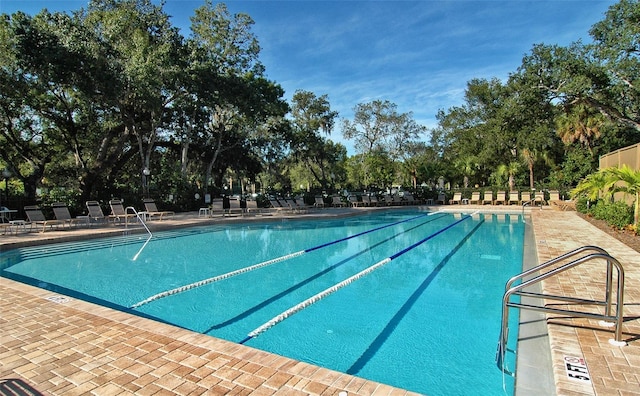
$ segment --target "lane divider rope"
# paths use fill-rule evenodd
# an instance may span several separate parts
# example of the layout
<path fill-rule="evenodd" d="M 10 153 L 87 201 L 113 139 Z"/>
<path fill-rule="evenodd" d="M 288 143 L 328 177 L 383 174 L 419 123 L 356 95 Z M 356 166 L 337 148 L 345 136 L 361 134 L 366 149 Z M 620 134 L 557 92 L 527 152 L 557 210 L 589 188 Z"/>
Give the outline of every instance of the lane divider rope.
<path fill-rule="evenodd" d="M 346 286 L 385 265 L 394 259 L 409 251 L 440 234 L 467 219 L 478 213 L 476 211 L 445 227 L 423 239 L 396 253 L 380 261 L 352 276 L 324 290 L 279 314 L 252 331 L 239 343 L 243 344 L 261 334 L 287 318 Z"/>
<path fill-rule="evenodd" d="M 173 295 L 202 286 L 261 268 L 277 263 L 297 257 L 309 252 L 313 251 L 366 234 L 396 225 L 438 213 L 439 212 L 431 212 L 406 219 L 371 229 L 346 237 L 303 250 L 272 259 L 253 265 L 236 270 L 189 284 L 162 292 L 149 297 L 132 305 L 130 308 L 135 309 L 141 306 L 162 298 Z"/>

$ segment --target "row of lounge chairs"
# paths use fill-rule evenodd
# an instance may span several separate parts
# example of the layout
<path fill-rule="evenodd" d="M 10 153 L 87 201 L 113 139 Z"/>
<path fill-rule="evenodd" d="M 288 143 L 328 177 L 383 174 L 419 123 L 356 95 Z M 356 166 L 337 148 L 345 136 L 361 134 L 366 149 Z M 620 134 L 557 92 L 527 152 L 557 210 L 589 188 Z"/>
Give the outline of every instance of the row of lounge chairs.
<path fill-rule="evenodd" d="M 146 220 L 156 218 L 160 220 L 175 214 L 171 211 L 159 211 L 153 199 L 143 199 L 145 210 L 137 213 L 127 211 L 124 206 L 122 201 L 117 199 L 113 199 L 108 202 L 111 209 L 111 214 L 105 215 L 98 201 L 86 201 L 87 215 L 72 217 L 66 204 L 62 202 L 56 202 L 51 205 L 54 217 L 53 219 L 47 219 L 41 207 L 36 205 L 25 206 L 24 210 L 27 220 L 14 220 L 7 223 L 3 223 L 3 232 L 9 231 L 9 232 L 21 230 L 30 231 L 34 229 L 40 232 L 44 232 L 48 229 L 70 228 L 77 226 L 88 226 L 95 223 L 122 222 L 126 224 L 132 219 L 138 216 L 142 216 Z"/>
<path fill-rule="evenodd" d="M 331 204 L 326 204 L 323 197 L 316 197 L 314 207 L 325 207 L 329 206 L 334 207 L 367 207 L 390 206 L 412 205 L 421 203 L 415 199 L 412 194 L 404 193 L 404 196 L 387 194 L 379 200 L 375 195 L 370 196 L 368 195 L 362 195 L 360 201 L 357 196 L 352 195 L 348 196 L 346 202 L 339 196 L 331 196 Z"/>
<path fill-rule="evenodd" d="M 462 198 L 462 193 L 456 192 L 453 197 L 449 200 L 449 204 L 473 204 L 482 205 L 486 204 L 497 205 L 522 205 L 526 204 L 535 205 L 540 205 L 549 204 L 557 202 L 565 202 L 560 200 L 560 195 L 558 191 L 549 191 L 550 197 L 549 201 L 547 202 L 542 191 L 535 192 L 534 196 L 530 191 L 518 192 L 520 191 L 510 191 L 508 195 L 505 191 L 497 191 L 494 199 L 492 191 L 486 191 L 482 197 L 480 192 L 472 192 L 470 199 Z M 442 193 L 436 202 L 444 204 L 446 199 Z"/>

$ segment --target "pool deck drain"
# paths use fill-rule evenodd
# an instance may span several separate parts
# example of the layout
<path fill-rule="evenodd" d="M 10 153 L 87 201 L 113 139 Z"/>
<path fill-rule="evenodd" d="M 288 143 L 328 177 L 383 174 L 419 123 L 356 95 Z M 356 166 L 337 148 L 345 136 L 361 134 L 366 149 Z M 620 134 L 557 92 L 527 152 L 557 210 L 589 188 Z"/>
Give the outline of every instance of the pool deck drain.
<path fill-rule="evenodd" d="M 336 395 L 344 391 L 351 395 L 411 395 L 415 393 L 362 379 L 233 343 L 63 296 L 0 277 L 0 379 L 24 382 L 42 394 L 155 395 L 239 394 L 244 395 Z M 640 395 L 640 254 L 595 228 L 572 212 L 562 212 L 546 209 L 531 211 L 536 241 L 534 248 L 541 263 L 585 244 L 601 246 L 625 266 L 626 281 L 624 338 L 629 344 L 624 347 L 613 347 L 608 342 L 613 330 L 602 329 L 596 321 L 585 319 L 546 319 L 556 395 Z M 600 274 L 588 267 L 586 271 L 572 270 L 557 278 L 546 280 L 543 285 L 545 292 L 574 293 L 589 297 L 603 298 L 604 286 Z M 122 233 L 117 227 L 94 228 L 1 236 L 0 252 L 16 246 L 32 245 L 54 240 L 74 240 L 105 233 Z M 584 359 L 591 381 L 577 381 L 568 377 L 564 358 L 568 356 Z M 194 214 L 182 214 L 171 220 L 162 222 L 162 226 L 171 227 L 211 222 L 247 220 L 247 218 L 203 219 Z M 360 212 L 359 208 L 310 211 L 310 216 L 329 217 Z M 530 371 L 517 382 L 536 383 L 536 371 Z M 469 207 L 475 209 L 520 212 L 517 208 Z M 525 389 L 518 389 L 517 394 L 536 394 Z M 287 221 L 279 216 L 273 216 L 274 221 Z M 456 205 L 445 208 L 467 209 Z M 152 222 L 153 227 L 160 227 L 160 222 Z"/>

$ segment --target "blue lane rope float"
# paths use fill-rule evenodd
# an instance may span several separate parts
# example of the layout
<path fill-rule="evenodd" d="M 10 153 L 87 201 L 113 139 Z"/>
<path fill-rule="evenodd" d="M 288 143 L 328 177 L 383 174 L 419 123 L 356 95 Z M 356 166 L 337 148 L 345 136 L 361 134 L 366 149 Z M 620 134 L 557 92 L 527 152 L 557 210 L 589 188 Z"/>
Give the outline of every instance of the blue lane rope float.
<path fill-rule="evenodd" d="M 297 257 L 309 252 L 313 251 L 366 234 L 403 223 L 423 217 L 432 215 L 439 212 L 428 213 L 381 226 L 346 237 L 303 250 L 269 260 L 223 274 L 202 280 L 176 288 L 156 294 L 148 298 L 134 304 L 129 308 L 135 309 L 150 302 L 208 284 L 222 280 L 257 269 L 261 268 L 290 259 Z"/>
<path fill-rule="evenodd" d="M 352 276 L 324 290 L 279 314 L 252 331 L 239 343 L 243 344 L 251 339 L 256 337 L 287 318 L 344 287 L 387 264 L 396 258 L 413 249 L 456 225 L 471 217 L 478 212 L 474 212 L 439 230 L 423 239 L 380 261 Z"/>

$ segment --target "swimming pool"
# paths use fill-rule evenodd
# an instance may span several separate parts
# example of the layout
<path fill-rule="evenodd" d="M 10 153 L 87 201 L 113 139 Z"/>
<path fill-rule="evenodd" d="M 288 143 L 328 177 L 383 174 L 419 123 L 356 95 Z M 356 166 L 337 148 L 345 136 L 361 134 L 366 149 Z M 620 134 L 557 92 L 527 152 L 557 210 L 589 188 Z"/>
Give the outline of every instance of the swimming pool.
<path fill-rule="evenodd" d="M 495 346 L 500 330 L 501 297 L 506 279 L 521 271 L 524 225 L 519 215 L 478 214 L 471 216 L 403 210 L 332 220 L 273 222 L 201 227 L 159 233 L 140 251 L 146 239 L 140 235 L 21 249 L 3 253 L 4 276 L 125 310 L 152 295 L 299 251 L 307 252 L 277 263 L 152 301 L 132 311 L 206 334 L 236 342 L 244 340 L 249 333 L 291 307 L 408 248 L 415 246 L 381 267 L 290 316 L 245 343 L 250 346 L 394 386 L 429 394 L 503 394 L 503 378 L 508 392 L 512 394 L 513 380 L 504 377 L 494 364 Z M 350 236 L 357 236 L 316 249 L 309 249 Z"/>

